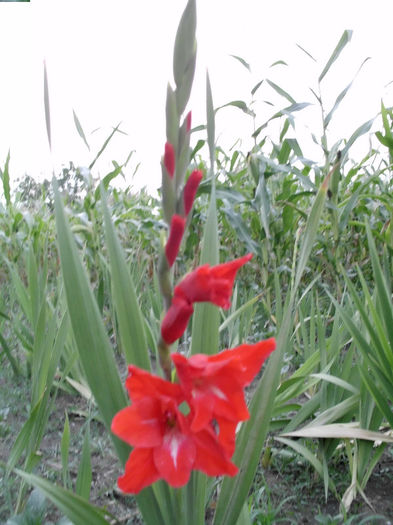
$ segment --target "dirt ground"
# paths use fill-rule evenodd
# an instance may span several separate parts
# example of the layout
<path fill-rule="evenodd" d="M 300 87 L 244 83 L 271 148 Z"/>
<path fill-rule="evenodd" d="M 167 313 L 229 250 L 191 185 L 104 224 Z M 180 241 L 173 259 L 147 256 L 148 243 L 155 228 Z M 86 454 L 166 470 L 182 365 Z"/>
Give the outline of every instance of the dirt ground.
<path fill-rule="evenodd" d="M 91 491 L 91 502 L 104 507 L 117 518 L 117 524 L 134 524 L 143 523 L 133 497 L 126 497 L 119 492 L 116 486 L 116 479 L 121 473 L 121 468 L 112 450 L 110 439 L 103 426 L 95 416 L 95 410 L 82 397 L 59 390 L 56 400 L 55 409 L 51 415 L 40 449 L 42 457 L 37 474 L 61 484 L 62 469 L 60 447 L 66 410 L 70 421 L 70 443 L 69 466 L 71 482 L 75 482 L 80 458 L 80 452 L 87 421 L 90 420 L 91 445 L 91 456 L 93 476 Z M 266 510 L 265 518 L 255 516 L 254 523 L 296 523 L 303 524 L 326 523 L 343 523 L 334 519 L 340 511 L 337 499 L 331 494 L 325 503 L 323 484 L 309 465 L 299 461 L 284 463 L 274 456 L 269 468 L 259 471 L 254 482 L 254 491 L 262 491 L 261 508 Z M 365 493 L 373 508 L 372 510 L 359 495 L 352 505 L 351 512 L 357 516 L 363 515 L 345 523 L 360 523 L 363 518 L 369 523 L 393 524 L 393 447 L 386 450 L 369 481 Z M 0 462 L 6 462 L 16 436 L 27 417 L 26 402 L 30 395 L 23 379 L 15 380 L 10 371 L 3 369 L 0 373 Z M 6 501 L 6 493 L 14 493 L 17 486 L 5 486 L 3 471 L 0 466 L 0 524 L 11 516 Z M 341 495 L 348 484 L 348 475 L 344 464 L 337 466 L 337 479 L 343 478 L 336 485 Z M 49 505 L 45 523 L 55 523 L 60 516 L 57 510 Z M 380 519 L 373 518 L 374 514 L 382 515 Z M 278 456 L 281 450 L 275 449 Z"/>

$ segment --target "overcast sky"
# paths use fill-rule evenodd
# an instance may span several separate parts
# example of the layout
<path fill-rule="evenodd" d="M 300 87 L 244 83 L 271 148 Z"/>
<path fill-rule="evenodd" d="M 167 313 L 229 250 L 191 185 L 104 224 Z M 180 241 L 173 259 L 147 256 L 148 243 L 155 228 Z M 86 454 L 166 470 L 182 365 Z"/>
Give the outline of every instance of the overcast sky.
<path fill-rule="evenodd" d="M 5 3 L 0 6 L 0 90 L 0 166 L 3 166 L 9 147 L 11 151 L 10 171 L 13 178 L 26 172 L 36 177 L 50 177 L 52 171 L 71 160 L 77 165 L 88 165 L 114 126 L 121 122 L 121 130 L 128 134 L 115 136 L 93 175 L 104 176 L 110 169 L 112 159 L 123 163 L 131 150 L 137 150 L 126 172 L 129 177 L 138 162 L 143 163 L 133 183 L 137 187 L 147 184 L 152 190 L 160 185 L 160 158 L 165 140 L 164 108 L 167 82 L 172 80 L 172 53 L 176 27 L 187 0 L 111 0 L 33 0 L 29 3 Z M 352 80 L 363 60 L 370 56 L 331 124 L 331 145 L 337 137 L 348 138 L 358 126 L 378 113 L 382 97 L 387 107 L 393 103 L 393 68 L 391 30 L 393 5 L 391 0 L 331 0 L 327 2 L 311 0 L 282 0 L 277 2 L 258 0 L 197 0 L 198 26 L 197 32 L 198 48 L 197 70 L 189 109 L 193 111 L 193 125 L 205 123 L 205 71 L 209 70 L 215 107 L 235 99 L 251 100 L 250 90 L 260 79 L 269 78 L 288 91 L 297 102 L 315 102 L 308 87 L 317 88 L 317 79 L 345 28 L 354 30 L 351 41 L 322 84 L 322 91 L 328 111 L 341 90 Z M 252 131 L 252 120 L 233 107 L 218 112 L 217 141 L 226 147 L 241 136 L 246 151 Z M 279 110 L 288 104 L 264 84 L 256 94 L 258 100 L 256 126 L 265 121 L 271 110 L 262 100 L 272 100 Z M 43 59 L 47 64 L 51 106 L 53 155 L 50 155 L 46 134 L 43 101 Z M 319 114 L 315 105 L 299 114 L 298 133 L 305 137 L 309 126 L 316 135 L 320 132 Z M 78 116 L 91 147 L 90 153 L 77 133 L 73 120 L 73 108 Z M 252 66 L 251 74 L 229 55 L 242 56 Z M 277 60 L 284 60 L 289 66 L 268 67 Z M 313 62 L 296 44 L 307 50 L 318 62 Z"/>

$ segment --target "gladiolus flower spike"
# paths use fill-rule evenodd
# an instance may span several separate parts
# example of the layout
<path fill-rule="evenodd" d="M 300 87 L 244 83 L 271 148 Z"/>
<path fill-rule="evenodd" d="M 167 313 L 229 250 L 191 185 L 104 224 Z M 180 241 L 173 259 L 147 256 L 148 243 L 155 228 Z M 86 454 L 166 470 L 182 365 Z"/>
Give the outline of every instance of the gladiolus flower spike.
<path fill-rule="evenodd" d="M 197 268 L 186 276 L 175 288 L 172 303 L 163 320 L 161 327 L 161 334 L 163 339 L 167 344 L 171 344 L 182 336 L 185 330 L 189 320 L 193 312 L 193 303 L 200 302 L 210 302 L 225 309 L 230 308 L 230 299 L 237 271 L 242 266 L 252 258 L 252 253 L 226 263 L 220 264 L 212 267 L 207 264 Z"/>
<path fill-rule="evenodd" d="M 275 348 L 274 338 L 251 345 L 243 345 L 231 350 L 226 350 L 214 356 L 198 354 L 188 359 L 179 354 L 172 354 L 180 383 L 170 383 L 130 364 L 126 385 L 132 404 L 116 414 L 112 422 L 112 432 L 134 447 L 125 466 L 125 474 L 118 479 L 119 488 L 128 493 L 136 493 L 161 478 L 174 487 L 181 487 L 188 482 L 192 470 L 199 470 L 210 476 L 235 475 L 239 469 L 230 461 L 235 449 L 235 436 L 237 424 L 249 417 L 242 389 L 251 382 L 266 358 Z M 186 402 L 190 412 L 184 416 L 179 407 Z"/>

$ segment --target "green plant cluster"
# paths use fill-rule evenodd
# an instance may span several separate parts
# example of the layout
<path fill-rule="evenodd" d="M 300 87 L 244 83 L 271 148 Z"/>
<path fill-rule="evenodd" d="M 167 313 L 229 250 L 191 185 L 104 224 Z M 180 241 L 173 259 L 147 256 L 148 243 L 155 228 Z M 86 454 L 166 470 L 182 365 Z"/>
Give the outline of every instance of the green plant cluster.
<path fill-rule="evenodd" d="M 271 81 L 264 83 L 289 102 L 268 121 L 260 125 L 251 105 L 237 100 L 228 104 L 246 112 L 255 122 L 253 150 L 213 148 L 216 178 L 210 173 L 200 185 L 188 233 L 174 278 L 198 265 L 200 241 L 209 211 L 209 197 L 214 185 L 221 260 L 253 252 L 252 271 L 241 270 L 229 312 L 220 312 L 220 348 L 230 348 L 246 340 L 252 342 L 279 333 L 283 344 L 280 380 L 275 390 L 269 430 L 276 446 L 265 446 L 260 465 L 266 468 L 287 450 L 309 463 L 322 481 L 326 499 L 330 493 L 336 496 L 343 520 L 357 495 L 367 498 L 367 482 L 393 440 L 393 282 L 393 110 L 381 104 L 379 131 L 371 132 L 371 120 L 355 130 L 353 134 L 329 147 L 328 130 L 334 114 L 350 87 L 339 93 L 333 108 L 326 112 L 320 92 L 314 91 L 324 120 L 319 140 L 322 161 L 304 158 L 300 140 L 295 136 L 295 114 L 306 106 Z M 116 188 L 112 182 L 125 174 L 125 166 L 116 164 L 100 185 L 93 177 L 94 159 L 89 168 L 76 168 L 72 162 L 57 177 L 57 228 L 55 223 L 53 186 L 47 181 L 39 184 L 28 176 L 10 189 L 10 154 L 0 172 L 2 187 L 0 210 L 0 363 L 14 375 L 16 384 L 22 377 L 28 388 L 25 419 L 17 436 L 6 433 L 7 409 L 0 406 L 0 431 L 9 445 L 9 457 L 0 464 L 0 517 L 15 515 L 8 523 L 39 523 L 45 508 L 39 491 L 28 496 L 29 483 L 42 490 L 73 523 L 81 523 L 95 512 L 95 523 L 108 523 L 108 512 L 89 503 L 92 472 L 88 425 L 80 449 L 80 462 L 74 483 L 69 476 L 70 427 L 66 415 L 60 443 L 63 492 L 54 493 L 50 483 L 34 474 L 42 461 L 41 446 L 57 397 L 64 391 L 73 396 L 91 396 L 89 371 L 77 347 L 77 321 L 70 310 L 70 295 L 84 298 L 79 274 L 71 274 L 77 263 L 71 256 L 61 273 L 58 245 L 75 242 L 83 267 L 111 346 L 101 353 L 112 352 L 119 364 L 132 359 L 135 333 L 127 333 L 120 302 L 130 300 L 118 286 L 117 276 L 126 274 L 140 306 L 144 341 L 154 363 L 162 310 L 154 256 L 161 248 L 161 233 L 166 229 L 158 199 L 146 193 Z M 274 522 L 284 504 L 269 510 L 270 522 L 260 507 L 268 489 L 256 481 L 248 502 L 256 523 Z M 350 32 L 345 32 L 318 79 L 318 88 L 350 38 Z M 345 458 L 348 475 L 346 488 L 337 487 L 333 470 L 338 457 Z M 191 155 L 191 165 L 208 171 L 204 157 L 205 140 L 199 140 Z M 352 145 L 363 135 L 368 135 L 372 145 L 359 160 L 352 160 Z M 71 494 L 78 496 L 79 510 L 67 515 Z M 253 101 L 264 84 L 260 82 L 250 90 Z M 80 322 L 90 322 L 96 313 L 88 311 Z M 85 344 L 99 340 L 100 334 L 90 334 Z M 113 257 L 126 261 L 124 267 L 114 265 Z M 212 486 L 208 508 L 214 501 L 216 488 Z M 78 132 L 87 141 L 80 124 L 75 116 Z M 329 520 L 318 515 L 319 523 L 337 523 Z M 271 124 L 280 123 L 279 133 L 272 131 Z M 89 348 L 91 359 L 95 359 L 97 348 Z M 189 328 L 184 337 L 184 345 L 192 335 Z M 222 492 L 233 490 L 224 482 Z M 35 520 L 27 522 L 30 509 Z M 112 394 L 122 400 L 123 391 Z M 247 454 L 247 444 L 238 448 Z"/>

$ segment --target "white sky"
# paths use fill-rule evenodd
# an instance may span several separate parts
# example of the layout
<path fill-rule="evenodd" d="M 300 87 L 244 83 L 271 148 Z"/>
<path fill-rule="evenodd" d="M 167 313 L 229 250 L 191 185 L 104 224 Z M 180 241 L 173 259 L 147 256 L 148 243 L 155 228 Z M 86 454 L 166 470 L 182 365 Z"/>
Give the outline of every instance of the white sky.
<path fill-rule="evenodd" d="M 135 187 L 146 185 L 153 190 L 160 185 L 160 160 L 165 140 L 165 123 L 164 112 L 167 81 L 172 81 L 172 53 L 176 27 L 187 0 L 111 0 L 33 0 L 29 3 L 0 3 L 0 167 L 4 166 L 7 153 L 11 148 L 10 172 L 13 180 L 26 172 L 38 178 L 51 177 L 52 167 L 56 169 L 72 160 L 77 165 L 88 165 L 115 125 L 122 121 L 121 129 L 128 134 L 115 136 L 93 174 L 104 176 L 111 168 L 111 159 L 123 163 L 131 149 L 137 151 L 125 172 L 130 176 L 139 160 L 143 163 L 133 183 Z M 351 81 L 362 61 L 370 56 L 331 123 L 331 145 L 337 137 L 348 138 L 358 126 L 378 113 L 382 97 L 386 106 L 393 105 L 393 84 L 386 86 L 393 78 L 391 23 L 393 16 L 393 0 L 331 0 L 327 2 L 312 0 L 197 0 L 198 24 L 198 63 L 190 106 L 193 113 L 193 125 L 205 123 L 205 70 L 209 69 L 215 107 L 239 98 L 249 102 L 251 89 L 260 79 L 269 78 L 287 91 L 299 102 L 315 102 L 308 87 L 317 87 L 317 78 L 345 29 L 354 29 L 352 40 L 321 85 L 328 111 L 343 88 Z M 241 136 L 245 149 L 250 143 L 252 120 L 234 108 L 226 108 L 217 114 L 217 143 L 227 146 Z M 275 111 L 288 105 L 287 101 L 275 95 L 270 87 L 263 85 L 257 92 L 257 127 L 272 113 L 263 100 L 278 102 Z M 43 100 L 43 59 L 47 62 L 51 107 L 53 156 L 49 151 L 46 135 Z M 314 105 L 298 114 L 300 141 L 307 126 L 319 135 L 319 113 Z M 76 111 L 91 147 L 90 153 L 76 131 L 71 110 Z M 240 55 L 252 66 L 252 75 L 229 55 Z M 297 42 L 319 60 L 316 65 L 297 47 Z M 268 67 L 279 59 L 287 61 L 288 66 Z"/>

